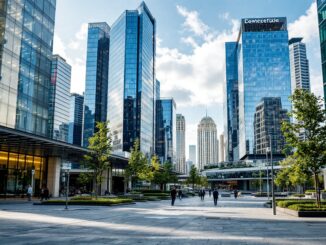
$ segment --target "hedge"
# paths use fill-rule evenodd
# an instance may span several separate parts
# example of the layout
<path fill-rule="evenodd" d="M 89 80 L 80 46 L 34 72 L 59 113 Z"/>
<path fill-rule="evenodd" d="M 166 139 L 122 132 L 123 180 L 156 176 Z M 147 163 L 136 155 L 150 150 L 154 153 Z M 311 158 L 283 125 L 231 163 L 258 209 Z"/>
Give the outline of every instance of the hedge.
<path fill-rule="evenodd" d="M 283 208 L 287 208 L 292 205 L 307 205 L 312 207 L 316 207 L 315 200 L 304 200 L 298 199 L 300 200 L 280 200 L 276 201 L 277 205 L 278 206 Z M 322 206 L 326 205 L 326 203 L 324 200 L 322 203 Z"/>
<path fill-rule="evenodd" d="M 314 204 L 303 204 L 299 203 L 301 204 L 293 204 L 288 206 L 287 208 L 292 210 L 301 211 L 326 211 L 326 203 L 322 205 L 321 204 L 321 208 L 316 207 L 316 205 Z"/>
<path fill-rule="evenodd" d="M 118 204 L 128 203 L 132 203 L 133 201 L 132 199 L 126 198 L 100 198 L 96 199 L 94 198 L 92 199 L 74 199 L 68 200 L 68 204 L 71 205 L 101 205 L 106 206 Z M 48 205 L 55 204 L 64 204 L 67 202 L 64 200 L 50 200 L 46 201 L 43 201 L 42 204 Z M 82 197 L 85 198 L 87 197 Z"/>

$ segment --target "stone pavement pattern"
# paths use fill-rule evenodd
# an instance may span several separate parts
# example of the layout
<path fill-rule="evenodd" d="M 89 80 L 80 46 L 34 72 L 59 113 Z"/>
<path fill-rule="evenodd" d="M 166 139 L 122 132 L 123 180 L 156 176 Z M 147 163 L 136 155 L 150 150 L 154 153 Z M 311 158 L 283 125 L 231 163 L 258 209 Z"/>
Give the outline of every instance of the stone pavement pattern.
<path fill-rule="evenodd" d="M 109 207 L 71 206 L 67 212 L 63 206 L 34 206 L 30 203 L 12 204 L 0 201 L 0 244 L 118 244 L 154 244 L 165 245 L 176 244 L 180 245 L 187 244 L 295 244 L 326 244 L 326 218 L 298 218 L 281 214 L 273 217 L 271 209 L 262 208 L 264 200 L 250 197 L 243 197 L 236 200 L 232 198 L 219 198 L 218 207 L 214 207 L 212 198 L 206 197 L 205 201 L 200 201 L 198 197 L 176 200 L 176 205 L 172 208 L 169 201 L 138 203 L 134 205 Z"/>

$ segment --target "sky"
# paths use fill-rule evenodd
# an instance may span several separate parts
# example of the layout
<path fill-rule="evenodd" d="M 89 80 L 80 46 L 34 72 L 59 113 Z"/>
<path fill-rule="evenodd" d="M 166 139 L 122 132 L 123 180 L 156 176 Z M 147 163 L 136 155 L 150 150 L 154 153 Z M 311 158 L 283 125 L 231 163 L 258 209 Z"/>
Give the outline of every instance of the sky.
<path fill-rule="evenodd" d="M 314 0 L 159 0 L 147 0 L 146 3 L 156 20 L 157 27 L 156 72 L 157 79 L 161 81 L 161 97 L 173 97 L 177 105 L 177 113 L 184 114 L 186 121 L 186 155 L 188 159 L 188 145 L 197 143 L 197 126 L 201 119 L 207 114 L 213 118 L 217 126 L 218 135 L 222 134 L 224 126 L 223 111 L 223 83 L 225 83 L 225 56 L 224 43 L 228 41 L 235 41 L 238 34 L 241 18 L 262 17 L 287 17 L 288 23 L 289 37 L 302 37 L 307 46 L 307 52 L 310 65 L 310 75 L 312 92 L 318 95 L 322 95 L 322 79 L 317 14 L 316 4 Z M 136 9 L 142 1 L 136 0 L 57 0 L 56 19 L 54 39 L 54 53 L 58 54 L 65 58 L 72 67 L 72 75 L 71 92 L 83 93 L 85 86 L 85 72 L 87 36 L 87 23 L 92 22 L 106 22 L 111 26 L 124 10 Z"/>

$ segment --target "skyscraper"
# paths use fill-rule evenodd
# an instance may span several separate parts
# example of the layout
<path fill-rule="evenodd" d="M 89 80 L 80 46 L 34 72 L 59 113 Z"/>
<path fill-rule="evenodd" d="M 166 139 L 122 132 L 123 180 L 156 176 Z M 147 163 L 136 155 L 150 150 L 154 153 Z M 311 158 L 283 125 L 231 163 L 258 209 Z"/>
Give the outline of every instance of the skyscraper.
<path fill-rule="evenodd" d="M 162 164 L 167 161 L 171 163 L 175 163 L 176 151 L 176 115 L 175 113 L 176 109 L 176 105 L 173 99 L 161 99 L 156 101 L 156 142 L 155 152 L 159 159 Z"/>
<path fill-rule="evenodd" d="M 181 114 L 177 114 L 176 117 L 176 171 L 185 174 L 186 172 L 186 160 L 185 151 L 185 134 L 186 128 L 185 117 Z"/>
<path fill-rule="evenodd" d="M 111 128 L 113 139 L 113 144 L 112 148 L 114 152 L 119 153 L 130 151 L 137 137 L 140 141 L 140 150 L 148 156 L 154 153 L 154 149 L 155 93 L 155 55 L 156 23 L 154 18 L 143 1 L 137 10 L 128 10 L 123 13 L 112 26 L 111 32 L 109 74 L 108 105 L 108 119 L 111 124 Z"/>
<path fill-rule="evenodd" d="M 326 17 L 326 0 L 317 0 L 318 15 L 319 29 L 320 37 L 321 57 L 322 66 L 323 80 L 324 92 L 325 106 L 326 108 L 326 21 L 325 23 Z"/>
<path fill-rule="evenodd" d="M 219 137 L 219 162 L 223 162 L 226 161 L 225 158 L 225 147 L 224 140 L 224 136 L 222 133 Z"/>
<path fill-rule="evenodd" d="M 52 59 L 51 72 L 51 79 L 50 90 L 49 98 L 50 96 L 49 111 L 49 134 L 52 139 L 68 142 L 68 136 L 69 114 L 69 110 L 70 98 L 71 74 L 71 66 L 63 58 L 58 55 L 53 55 Z"/>
<path fill-rule="evenodd" d="M 237 50 L 238 44 L 235 42 L 228 42 L 225 44 L 226 60 L 226 79 L 224 103 L 224 128 L 226 153 L 225 157 L 227 161 L 234 161 L 239 160 L 239 122 L 239 106 L 238 83 L 238 79 Z"/>
<path fill-rule="evenodd" d="M 254 151 L 254 119 L 256 108 L 263 97 L 280 97 L 283 109 L 290 110 L 291 104 L 288 98 L 291 94 L 291 83 L 288 38 L 287 23 L 286 18 L 271 17 L 273 18 L 264 18 L 242 19 L 241 27 L 237 45 L 236 47 L 238 56 L 237 58 L 239 94 L 239 158 L 242 159 L 253 157 Z"/>
<path fill-rule="evenodd" d="M 89 23 L 88 28 L 87 54 L 86 67 L 86 75 L 84 101 L 84 117 L 83 140 L 83 146 L 88 147 L 88 139 L 95 133 L 96 127 L 96 122 L 105 121 L 107 120 L 108 75 L 109 61 L 109 49 L 110 41 L 109 36 L 110 28 L 108 24 L 104 22 L 98 23 Z"/>
<path fill-rule="evenodd" d="M 196 166 L 197 163 L 196 158 L 196 145 L 189 145 L 189 160 Z"/>
<path fill-rule="evenodd" d="M 291 85 L 292 93 L 293 93 L 295 89 L 302 89 L 306 90 L 310 92 L 310 85 L 309 66 L 309 62 L 307 58 L 306 49 L 306 45 L 302 41 L 303 38 L 291 38 L 289 41 L 289 53 L 290 57 L 291 79 Z"/>
<path fill-rule="evenodd" d="M 1 74 L 0 81 L 0 125 L 47 137 L 49 132 L 49 91 L 51 75 L 51 64 L 56 0 L 35 1 L 26 0 L 24 1 L 2 1 L 0 5 L 1 16 L 0 23 L 0 70 Z"/>
<path fill-rule="evenodd" d="M 198 169 L 202 171 L 207 164 L 216 163 L 218 162 L 218 143 L 216 125 L 214 121 L 211 117 L 207 116 L 202 119 L 198 125 L 197 134 L 198 159 Z"/>
<path fill-rule="evenodd" d="M 281 130 L 281 125 L 283 121 L 289 121 L 289 117 L 287 115 L 287 110 L 282 109 L 281 98 L 277 97 L 266 97 L 262 98 L 261 102 L 257 105 L 254 120 L 254 153 L 259 154 L 266 154 L 266 150 L 271 147 L 270 140 L 272 144 L 272 150 L 273 154 L 282 154 L 285 144 L 285 140 Z"/>
<path fill-rule="evenodd" d="M 81 145 L 82 139 L 82 133 L 83 117 L 84 97 L 85 96 L 74 93 L 72 93 L 70 97 L 70 107 L 69 124 L 68 143 L 79 145 Z"/>

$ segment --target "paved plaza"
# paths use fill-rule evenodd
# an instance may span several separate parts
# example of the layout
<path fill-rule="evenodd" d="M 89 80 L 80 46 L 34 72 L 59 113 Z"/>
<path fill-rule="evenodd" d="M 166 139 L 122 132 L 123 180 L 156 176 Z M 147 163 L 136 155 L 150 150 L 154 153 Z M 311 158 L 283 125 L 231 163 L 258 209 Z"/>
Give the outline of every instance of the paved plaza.
<path fill-rule="evenodd" d="M 169 201 L 139 203 L 132 205 L 108 207 L 73 206 L 66 212 L 63 206 L 36 206 L 26 202 L 16 203 L 0 201 L 0 244 L 133 244 L 158 244 L 162 245 L 175 244 L 181 245 L 186 244 L 301 244 L 326 244 L 326 218 L 298 218 L 281 214 L 273 217 L 271 209 L 263 208 L 264 199 L 260 199 L 249 197 L 243 197 L 236 200 L 232 198 L 220 198 L 217 208 L 213 206 L 213 199 L 206 197 L 206 201 L 201 201 L 198 197 L 176 200 L 176 205 L 172 208 Z"/>

